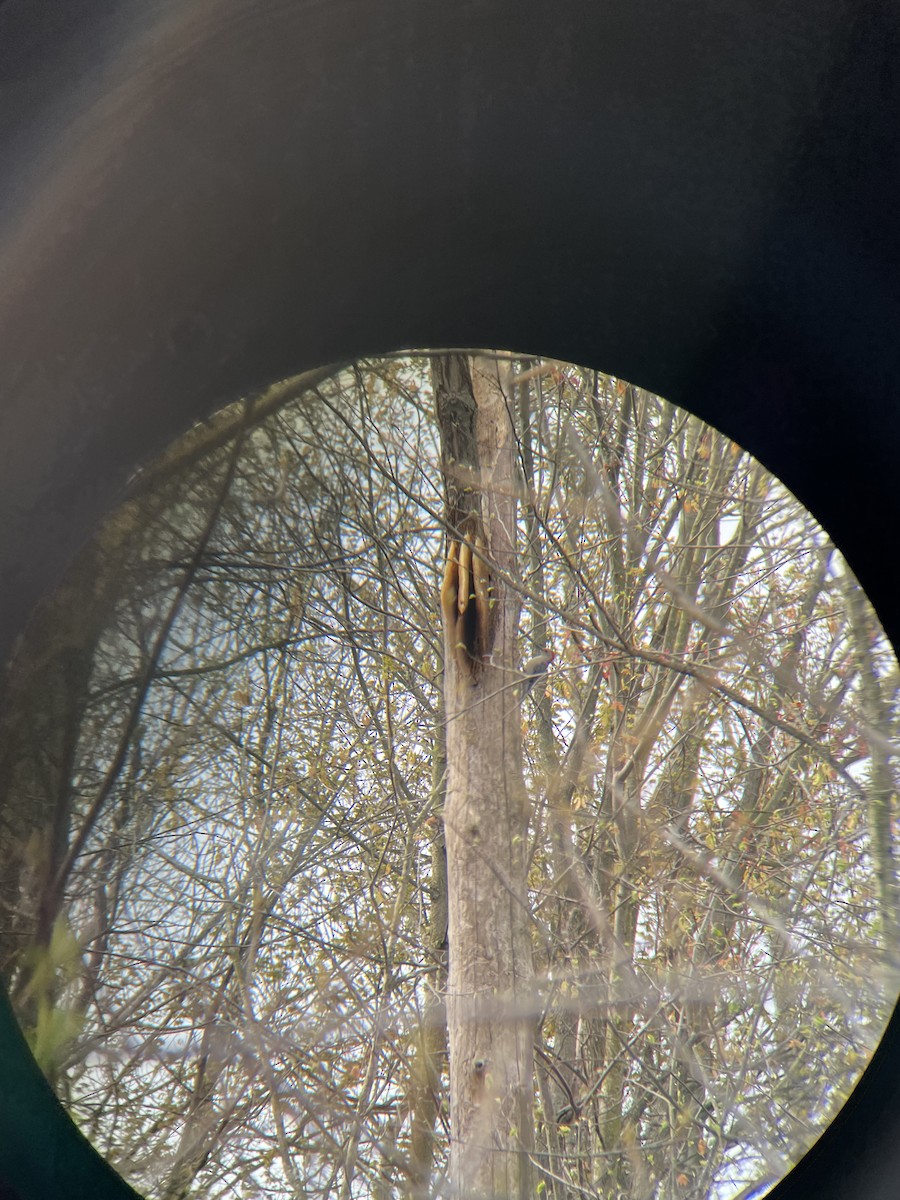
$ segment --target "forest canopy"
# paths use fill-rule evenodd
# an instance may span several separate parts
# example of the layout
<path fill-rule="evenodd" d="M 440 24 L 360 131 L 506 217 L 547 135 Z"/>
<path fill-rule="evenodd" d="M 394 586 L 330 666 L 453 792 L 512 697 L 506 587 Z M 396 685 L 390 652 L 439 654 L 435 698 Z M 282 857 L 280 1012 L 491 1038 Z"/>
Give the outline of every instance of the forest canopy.
<path fill-rule="evenodd" d="M 8 672 L 0 746 L 0 966 L 37 1060 L 84 1133 L 147 1197 L 421 1197 L 451 1194 L 454 1087 L 447 1003 L 467 935 L 493 937 L 487 915 L 466 919 L 444 824 L 466 755 L 496 756 L 522 815 L 506 858 L 483 863 L 497 896 L 512 898 L 511 985 L 496 1021 L 529 1043 L 515 1083 L 518 1109 L 493 1118 L 489 1139 L 523 1162 L 514 1186 L 533 1195 L 668 1200 L 757 1196 L 802 1156 L 850 1093 L 878 1042 L 897 994 L 900 911 L 896 872 L 898 664 L 864 595 L 825 532 L 780 483 L 729 438 L 633 384 L 567 363 L 487 353 L 473 358 L 394 356 L 309 373 L 224 410 L 148 466 L 36 615 Z M 452 448 L 467 385 L 492 420 L 508 469 L 477 473 Z M 505 1065 L 469 1056 L 471 1095 L 489 1096 Z M 449 632 L 440 592 L 451 562 L 459 622 Z M 486 829 L 499 793 L 483 788 L 470 795 Z M 549 668 L 527 687 L 520 667 L 539 654 Z M 491 529 L 475 494 L 494 495 Z"/>

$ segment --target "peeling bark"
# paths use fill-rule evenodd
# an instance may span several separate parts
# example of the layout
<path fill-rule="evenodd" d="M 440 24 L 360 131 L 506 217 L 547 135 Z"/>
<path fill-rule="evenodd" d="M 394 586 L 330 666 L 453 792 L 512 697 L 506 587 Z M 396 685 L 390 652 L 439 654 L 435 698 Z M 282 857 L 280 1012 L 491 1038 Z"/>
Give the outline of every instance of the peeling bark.
<path fill-rule="evenodd" d="M 472 641 L 465 646 L 473 669 L 458 654 L 458 623 L 451 621 L 446 594 L 443 598 L 448 777 L 444 817 L 447 847 L 449 908 L 449 975 L 447 997 L 451 1101 L 451 1181 L 455 1194 L 467 1197 L 532 1197 L 534 989 L 526 887 L 528 810 L 523 778 L 516 639 L 520 602 L 515 590 L 497 582 L 491 595 L 471 599 Z M 448 520 L 452 537 L 465 526 L 477 547 L 480 536 L 488 571 L 493 564 L 505 578 L 516 574 L 514 440 L 496 363 L 467 363 L 458 355 L 435 361 L 434 378 L 448 486 Z M 487 574 L 480 568 L 471 572 L 476 583 Z M 487 630 L 480 625 L 485 611 L 490 613 Z M 459 571 L 450 571 L 458 591 Z M 449 380 L 459 391 L 449 394 Z"/>

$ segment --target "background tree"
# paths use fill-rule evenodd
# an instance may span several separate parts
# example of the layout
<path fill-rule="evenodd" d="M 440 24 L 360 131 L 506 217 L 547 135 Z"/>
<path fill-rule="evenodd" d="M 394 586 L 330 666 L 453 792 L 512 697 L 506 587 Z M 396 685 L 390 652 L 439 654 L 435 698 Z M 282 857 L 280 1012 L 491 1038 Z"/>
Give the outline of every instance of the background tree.
<path fill-rule="evenodd" d="M 872 922 L 890 921 L 897 893 L 886 884 L 874 910 L 862 901 L 873 889 L 864 832 L 866 803 L 874 829 L 889 787 L 867 789 L 843 721 L 859 727 L 861 649 L 844 596 L 858 591 L 821 532 L 776 483 L 726 439 L 629 384 L 559 372 L 540 376 L 525 435 L 547 465 L 534 479 L 532 542 L 544 607 L 566 613 L 570 646 L 555 739 L 535 744 L 533 761 L 549 784 L 544 845 L 556 839 L 555 883 L 546 896 L 559 935 L 548 961 L 562 1013 L 548 1012 L 542 1049 L 547 1105 L 564 1127 L 546 1134 L 565 1185 L 658 1196 L 705 1195 L 736 1163 L 735 1184 L 755 1157 L 762 1173 L 781 1174 L 836 1099 L 828 1090 L 803 1117 L 796 1089 L 814 1044 L 845 1082 L 861 1051 L 853 984 L 838 944 L 885 971 L 885 953 L 866 948 Z M 882 720 L 895 702 L 896 674 L 883 641 L 864 675 L 883 698 Z M 839 1033 L 849 1058 L 825 1049 L 820 1033 Z M 573 382 L 584 403 L 566 395 Z"/>
<path fill-rule="evenodd" d="M 459 883 L 492 904 L 458 929 L 514 950 L 515 985 L 491 961 L 473 981 L 487 998 L 517 992 L 509 1022 L 489 1005 L 489 1023 L 515 1033 L 517 1061 L 472 1051 L 460 1077 L 472 1091 L 508 1086 L 523 1110 L 491 1127 L 533 1172 L 532 1194 L 723 1197 L 783 1172 L 826 1124 L 857 1078 L 895 1000 L 897 663 L 847 568 L 807 513 L 731 441 L 638 388 L 588 370 L 501 355 L 475 362 L 385 359 L 330 372 L 224 413 L 172 451 L 154 489 L 148 472 L 37 622 L 10 679 L 1 753 L 5 969 L 35 1051 L 83 1129 L 148 1196 L 428 1196 L 447 1188 L 452 1114 L 443 1005 L 462 993 L 446 975 L 446 890 L 441 813 L 460 747 L 493 737 L 511 807 L 484 793 L 477 820 L 509 819 L 506 841 L 464 868 Z M 506 624 L 473 678 L 444 631 L 437 598 L 453 543 L 468 541 Z M 512 438 L 492 443 L 515 460 L 486 481 L 448 463 L 449 414 L 435 405 L 452 369 Z M 555 649 L 547 681 L 519 704 L 519 661 Z M 463 786 L 447 800 L 447 827 L 466 831 L 465 803 L 479 792 Z M 518 1168 L 484 1187 L 516 1189 Z M 453 850 L 463 864 L 474 843 L 463 836 Z"/>

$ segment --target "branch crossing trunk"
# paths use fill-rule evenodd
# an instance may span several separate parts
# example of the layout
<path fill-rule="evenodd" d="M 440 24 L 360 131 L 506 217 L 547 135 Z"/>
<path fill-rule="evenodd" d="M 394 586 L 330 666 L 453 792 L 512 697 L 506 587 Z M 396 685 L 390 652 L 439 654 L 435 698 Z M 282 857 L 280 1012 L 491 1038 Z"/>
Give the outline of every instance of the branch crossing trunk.
<path fill-rule="evenodd" d="M 434 360 L 432 370 L 444 451 L 449 546 L 442 595 L 445 647 L 445 697 L 447 728 L 447 793 L 444 814 L 447 847 L 449 971 L 447 1005 L 450 1058 L 451 1186 L 458 1197 L 532 1198 L 534 985 L 526 884 L 528 810 L 522 770 L 520 677 L 515 668 L 519 597 L 501 581 L 516 574 L 514 438 L 497 363 L 454 355 Z"/>

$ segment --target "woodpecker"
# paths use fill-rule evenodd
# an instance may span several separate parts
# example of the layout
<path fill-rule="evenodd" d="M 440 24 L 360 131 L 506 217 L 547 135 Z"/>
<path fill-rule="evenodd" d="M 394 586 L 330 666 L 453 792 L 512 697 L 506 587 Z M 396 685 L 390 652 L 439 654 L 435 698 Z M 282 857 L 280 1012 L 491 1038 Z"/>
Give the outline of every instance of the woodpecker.
<path fill-rule="evenodd" d="M 522 697 L 526 696 L 537 683 L 544 681 L 549 666 L 556 656 L 555 651 L 549 650 L 531 657 L 521 668 L 521 672 L 524 677 L 524 685 L 522 693 Z"/>

